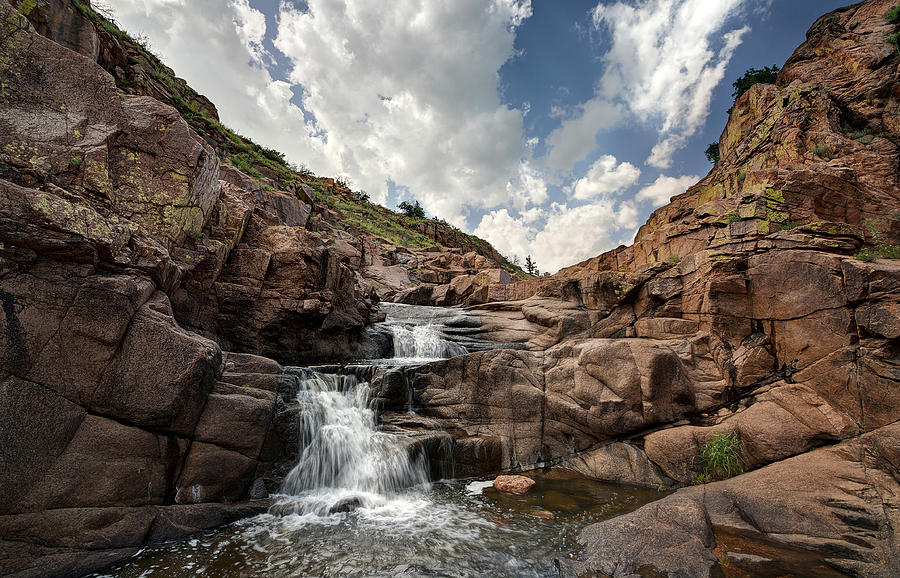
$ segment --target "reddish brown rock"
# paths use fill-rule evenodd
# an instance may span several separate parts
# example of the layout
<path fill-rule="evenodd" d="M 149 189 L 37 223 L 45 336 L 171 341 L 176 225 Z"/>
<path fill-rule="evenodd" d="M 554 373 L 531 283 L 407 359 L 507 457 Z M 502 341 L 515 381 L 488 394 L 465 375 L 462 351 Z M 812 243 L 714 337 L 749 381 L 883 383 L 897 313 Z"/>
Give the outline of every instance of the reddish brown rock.
<path fill-rule="evenodd" d="M 513 475 L 502 475 L 494 479 L 493 487 L 500 491 L 521 495 L 526 494 L 535 484 L 534 480 L 525 476 Z"/>
<path fill-rule="evenodd" d="M 628 575 L 640 568 L 696 576 L 709 576 L 718 562 L 713 552 L 717 543 L 713 531 L 716 527 L 745 532 L 792 546 L 815 551 L 828 560 L 829 565 L 852 575 L 891 576 L 899 571 L 896 545 L 892 536 L 899 522 L 897 482 L 892 473 L 897 462 L 900 430 L 894 425 L 876 430 L 857 439 L 788 459 L 730 480 L 684 489 L 624 516 L 589 526 L 578 536 L 585 548 L 583 557 L 570 568 L 575 575 L 597 571 L 612 575 Z"/>

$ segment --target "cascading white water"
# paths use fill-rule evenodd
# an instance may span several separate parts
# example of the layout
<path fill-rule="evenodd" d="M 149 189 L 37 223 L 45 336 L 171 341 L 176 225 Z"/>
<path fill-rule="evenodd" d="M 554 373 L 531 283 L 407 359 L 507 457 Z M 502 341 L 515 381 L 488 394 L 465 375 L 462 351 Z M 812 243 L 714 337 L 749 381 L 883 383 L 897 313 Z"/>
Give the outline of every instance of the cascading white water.
<path fill-rule="evenodd" d="M 428 324 L 409 327 L 398 325 L 392 326 L 395 357 L 410 359 L 443 359 L 467 353 L 464 348 L 444 338 L 439 325 Z"/>
<path fill-rule="evenodd" d="M 394 359 L 372 360 L 371 365 L 329 369 L 338 373 L 296 368 L 288 369 L 296 383 L 300 422 L 298 461 L 282 483 L 282 497 L 273 508 L 274 512 L 321 516 L 357 508 L 382 507 L 389 503 L 394 507 L 409 507 L 405 496 L 411 488 L 427 489 L 429 485 L 428 469 L 422 448 L 406 437 L 378 431 L 375 414 L 370 402 L 370 384 L 366 381 L 374 366 L 384 371 L 425 361 L 450 357 L 467 353 L 466 349 L 445 338 L 441 321 L 458 317 L 459 312 L 435 308 L 394 305 L 386 307 L 389 316 L 385 323 L 393 334 Z M 413 392 L 408 387 L 408 412 L 413 413 Z"/>
<path fill-rule="evenodd" d="M 427 487 L 429 482 L 424 455 L 411 456 L 409 445 L 404 438 L 377 431 L 375 415 L 369 404 L 369 384 L 353 375 L 325 374 L 302 369 L 297 377 L 299 389 L 298 398 L 301 408 L 301 448 L 298 462 L 285 478 L 282 491 L 293 498 L 288 500 L 295 513 L 325 515 L 348 505 L 370 507 L 415 486 Z"/>

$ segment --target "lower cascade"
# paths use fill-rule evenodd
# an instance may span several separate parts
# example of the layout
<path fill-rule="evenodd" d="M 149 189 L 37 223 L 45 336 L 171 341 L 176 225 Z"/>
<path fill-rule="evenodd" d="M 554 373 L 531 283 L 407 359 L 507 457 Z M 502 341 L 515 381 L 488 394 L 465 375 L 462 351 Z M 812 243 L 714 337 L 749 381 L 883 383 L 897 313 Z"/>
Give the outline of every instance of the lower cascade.
<path fill-rule="evenodd" d="M 298 513 L 323 515 L 359 506 L 371 507 L 414 487 L 428 488 L 428 477 L 424 457 L 421 452 L 411 457 L 408 444 L 403 444 L 399 436 L 377 431 L 375 413 L 370 404 L 370 385 L 355 375 L 326 374 L 298 368 L 295 372 L 299 386 L 298 399 L 301 409 L 300 455 L 297 463 L 286 477 L 283 486 L 285 497 L 274 507 L 283 511 L 287 505 L 293 506 Z"/>

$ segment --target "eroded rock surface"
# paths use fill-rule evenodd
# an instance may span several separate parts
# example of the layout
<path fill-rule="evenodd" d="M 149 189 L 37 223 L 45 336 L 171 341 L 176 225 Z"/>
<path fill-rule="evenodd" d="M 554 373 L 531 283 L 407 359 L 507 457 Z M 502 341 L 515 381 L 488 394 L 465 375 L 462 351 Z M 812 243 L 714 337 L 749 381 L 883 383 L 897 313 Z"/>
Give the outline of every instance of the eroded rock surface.
<path fill-rule="evenodd" d="M 487 285 L 465 301 L 492 339 L 525 345 L 525 350 L 477 353 L 421 367 L 410 379 L 423 415 L 440 420 L 459 442 L 493 444 L 506 472 L 558 464 L 600 479 L 658 487 L 706 480 L 699 448 L 719 433 L 741 439 L 740 464 L 750 472 L 733 480 L 690 489 L 583 532 L 586 556 L 578 571 L 622 575 L 655 570 L 672 575 L 706 575 L 716 562 L 714 526 L 733 527 L 825 554 L 833 567 L 858 575 L 895 575 L 898 479 L 891 448 L 897 444 L 900 376 L 897 316 L 900 293 L 900 262 L 889 259 L 862 261 L 851 256 L 861 247 L 898 242 L 900 231 L 898 54 L 887 38 L 898 29 L 883 18 L 895 2 L 872 0 L 823 16 L 779 74 L 779 85 L 757 85 L 737 101 L 720 142 L 722 160 L 705 179 L 655 212 L 638 233 L 634 246 L 619 248 L 545 278 Z"/>
<path fill-rule="evenodd" d="M 236 170 L 221 164 L 214 149 L 173 109 L 154 97 L 119 93 L 113 78 L 99 66 L 90 30 L 69 2 L 44 3 L 34 19 L 45 18 L 45 33 L 86 55 L 80 55 L 36 33 L 26 18 L 4 2 L 0 3 L 3 101 L 0 122 L 0 398 L 4 418 L 0 424 L 0 574 L 78 575 L 128 556 L 144 543 L 183 536 L 265 509 L 265 502 L 246 503 L 276 489 L 266 482 L 286 451 L 278 434 L 280 364 L 252 353 L 278 354 L 281 359 L 349 356 L 366 341 L 362 329 L 373 307 L 368 292 L 322 238 L 305 230 L 311 207 L 295 195 L 266 190 Z"/>

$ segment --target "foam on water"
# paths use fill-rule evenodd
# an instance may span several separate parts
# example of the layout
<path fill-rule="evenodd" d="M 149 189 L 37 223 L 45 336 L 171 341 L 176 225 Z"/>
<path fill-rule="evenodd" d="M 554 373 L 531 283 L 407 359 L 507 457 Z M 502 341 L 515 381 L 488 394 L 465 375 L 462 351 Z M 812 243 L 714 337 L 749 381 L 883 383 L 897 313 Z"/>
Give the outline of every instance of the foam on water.
<path fill-rule="evenodd" d="M 297 463 L 287 475 L 282 486 L 283 494 L 273 508 L 282 514 L 291 511 L 300 514 L 329 515 L 336 508 L 348 509 L 380 506 L 411 488 L 428 486 L 428 475 L 424 457 L 421 452 L 411 451 L 409 441 L 402 437 L 377 431 L 375 413 L 370 406 L 370 386 L 355 375 L 324 374 L 311 370 L 301 370 L 297 400 L 300 405 L 300 449 Z"/>

